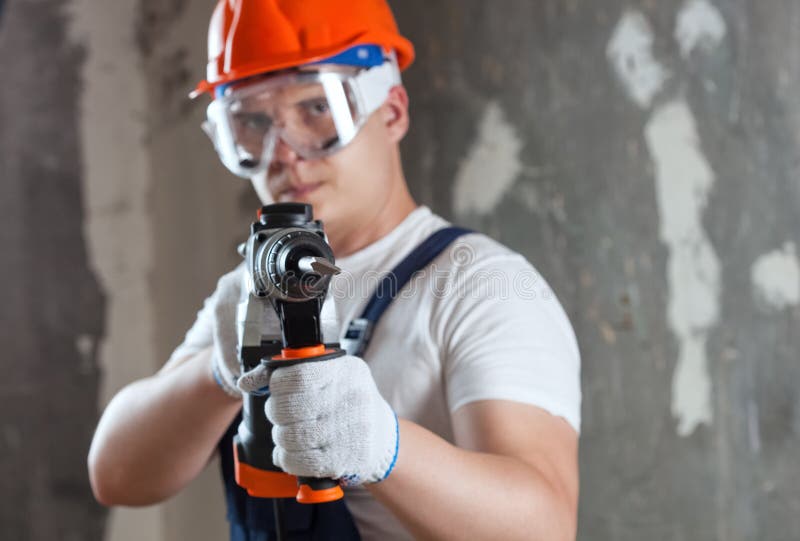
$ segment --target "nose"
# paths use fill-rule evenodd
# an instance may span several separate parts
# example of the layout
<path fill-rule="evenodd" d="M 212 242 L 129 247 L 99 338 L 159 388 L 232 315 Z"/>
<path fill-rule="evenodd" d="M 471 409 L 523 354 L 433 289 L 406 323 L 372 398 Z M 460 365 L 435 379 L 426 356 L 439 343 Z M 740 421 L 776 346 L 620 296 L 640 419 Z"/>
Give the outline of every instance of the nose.
<path fill-rule="evenodd" d="M 275 144 L 273 161 L 283 164 L 290 165 L 302 159 L 294 149 L 279 136 Z"/>

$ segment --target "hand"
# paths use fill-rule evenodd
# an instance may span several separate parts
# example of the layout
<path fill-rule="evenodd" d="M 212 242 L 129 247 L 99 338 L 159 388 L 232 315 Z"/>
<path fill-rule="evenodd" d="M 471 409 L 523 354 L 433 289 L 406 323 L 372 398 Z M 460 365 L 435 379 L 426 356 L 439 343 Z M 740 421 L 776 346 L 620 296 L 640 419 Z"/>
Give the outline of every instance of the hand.
<path fill-rule="evenodd" d="M 242 392 L 236 384 L 241 375 L 241 367 L 238 354 L 239 341 L 244 327 L 242 319 L 246 310 L 244 303 L 250 294 L 247 287 L 245 266 L 241 265 L 221 278 L 213 295 L 213 336 L 212 369 L 215 379 L 221 388 L 232 397 L 241 398 Z M 280 323 L 273 307 L 267 300 L 259 298 L 248 314 L 248 326 L 255 326 L 260 329 L 262 337 L 280 340 L 281 334 Z M 339 328 L 333 297 L 329 296 L 323 305 L 321 316 L 322 335 L 325 342 L 338 342 Z M 251 388 L 257 388 L 265 385 L 265 381 Z M 255 377 L 261 371 L 253 371 L 251 377 Z M 243 312 L 237 322 L 238 310 Z"/>
<path fill-rule="evenodd" d="M 265 408 L 267 417 L 273 425 L 272 435 L 276 445 L 273 454 L 273 462 L 287 472 L 299 476 L 338 479 L 345 487 L 380 481 L 388 476 L 395 463 L 399 447 L 399 428 L 396 414 L 380 394 L 367 365 L 362 359 L 352 356 L 345 356 L 331 360 L 299 364 L 275 370 L 270 377 L 270 395 Z"/>

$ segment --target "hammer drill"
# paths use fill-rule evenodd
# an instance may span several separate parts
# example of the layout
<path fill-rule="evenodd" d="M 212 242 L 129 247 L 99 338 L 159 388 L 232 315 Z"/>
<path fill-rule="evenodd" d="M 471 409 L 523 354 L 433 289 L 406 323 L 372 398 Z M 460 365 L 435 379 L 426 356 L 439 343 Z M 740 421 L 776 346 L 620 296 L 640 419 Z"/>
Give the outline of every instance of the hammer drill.
<path fill-rule="evenodd" d="M 345 355 L 337 344 L 323 345 L 321 326 L 321 308 L 332 276 L 341 271 L 335 265 L 332 251 L 325 239 L 321 222 L 313 220 L 311 205 L 285 203 L 263 206 L 258 214 L 258 220 L 252 224 L 248 240 L 239 249 L 245 259 L 247 274 L 247 297 L 238 306 L 239 358 L 243 374 L 257 368 L 269 371 L 300 363 L 324 361 Z M 343 498 L 343 493 L 336 480 L 298 477 L 285 473 L 272 463 L 274 444 L 271 433 L 272 427 L 263 410 L 270 391 L 266 390 L 245 394 L 243 398 L 243 418 L 234 441 L 235 481 L 252 496 L 271 498 L 295 497 L 299 503 L 321 503 Z M 269 305 L 278 315 L 282 336 L 265 336 L 261 318 Z"/>

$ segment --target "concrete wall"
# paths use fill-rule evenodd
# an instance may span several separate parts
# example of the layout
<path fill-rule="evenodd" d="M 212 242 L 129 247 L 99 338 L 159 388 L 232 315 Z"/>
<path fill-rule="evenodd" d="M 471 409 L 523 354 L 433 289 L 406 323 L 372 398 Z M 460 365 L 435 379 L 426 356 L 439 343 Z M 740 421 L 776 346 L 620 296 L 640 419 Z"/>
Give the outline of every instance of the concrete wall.
<path fill-rule="evenodd" d="M 800 533 L 800 471 L 796 466 L 800 429 L 800 402 L 797 389 L 800 373 L 800 280 L 797 250 L 800 232 L 800 4 L 789 0 L 714 2 L 704 0 L 644 2 L 504 1 L 397 1 L 399 21 L 417 45 L 421 61 L 405 78 L 412 97 L 414 128 L 404 148 L 408 175 L 419 197 L 458 222 L 483 229 L 527 255 L 551 283 L 571 315 L 583 352 L 584 425 L 581 450 L 582 486 L 579 538 L 588 540 L 789 539 Z"/>
<path fill-rule="evenodd" d="M 645 2 L 406 0 L 393 2 L 400 25 L 417 45 L 418 61 L 404 77 L 412 100 L 412 131 L 402 146 L 407 174 L 417 199 L 457 222 L 483 230 L 525 254 L 550 281 L 573 321 L 584 354 L 581 540 L 788 539 L 800 532 L 800 474 L 795 466 L 800 432 L 799 368 L 800 266 L 800 5 L 790 0 L 715 2 L 705 0 Z M 219 274 L 237 262 L 233 249 L 257 204 L 248 187 L 222 170 L 199 129 L 204 103 L 189 103 L 184 96 L 203 73 L 205 30 L 213 2 L 139 0 L 109 2 L 42 0 L 6 3 L 0 21 L 0 170 L 2 329 L 4 383 L 0 385 L 0 531 L 9 539 L 211 540 L 225 537 L 222 504 L 214 466 L 184 493 L 161 507 L 106 513 L 90 499 L 84 457 L 100 407 L 125 383 L 155 372 L 176 344 Z"/>
<path fill-rule="evenodd" d="M 105 295 L 88 262 L 83 227 L 87 212 L 82 203 L 82 168 L 78 132 L 79 68 L 84 57 L 81 49 L 68 41 L 63 1 L 6 3 L 0 16 L 0 122 L 0 234 L 0 343 L 3 349 L 0 374 L 0 537 L 7 539 L 100 539 L 105 512 L 93 501 L 86 477 L 85 456 L 97 417 L 98 381 L 98 345 L 107 330 Z"/>

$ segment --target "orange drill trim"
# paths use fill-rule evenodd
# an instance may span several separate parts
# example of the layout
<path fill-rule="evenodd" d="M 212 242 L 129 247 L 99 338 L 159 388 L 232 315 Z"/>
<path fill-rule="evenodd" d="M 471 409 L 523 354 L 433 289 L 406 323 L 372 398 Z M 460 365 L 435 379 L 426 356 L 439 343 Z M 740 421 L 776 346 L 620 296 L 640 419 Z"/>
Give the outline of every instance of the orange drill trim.
<path fill-rule="evenodd" d="M 290 498 L 298 496 L 297 477 L 287 473 L 262 470 L 239 461 L 238 450 L 234 444 L 234 465 L 235 479 L 238 485 L 246 489 L 250 496 L 266 498 Z"/>
<path fill-rule="evenodd" d="M 298 359 L 318 356 L 321 355 L 332 352 L 332 350 L 327 350 L 323 344 L 299 348 L 286 348 L 282 349 L 281 355 L 273 357 L 273 360 L 283 360 Z"/>
<path fill-rule="evenodd" d="M 343 498 L 344 494 L 340 486 L 336 486 L 326 489 L 318 490 L 314 490 L 308 485 L 301 485 L 295 499 L 300 503 L 306 504 L 323 503 L 338 500 Z"/>

